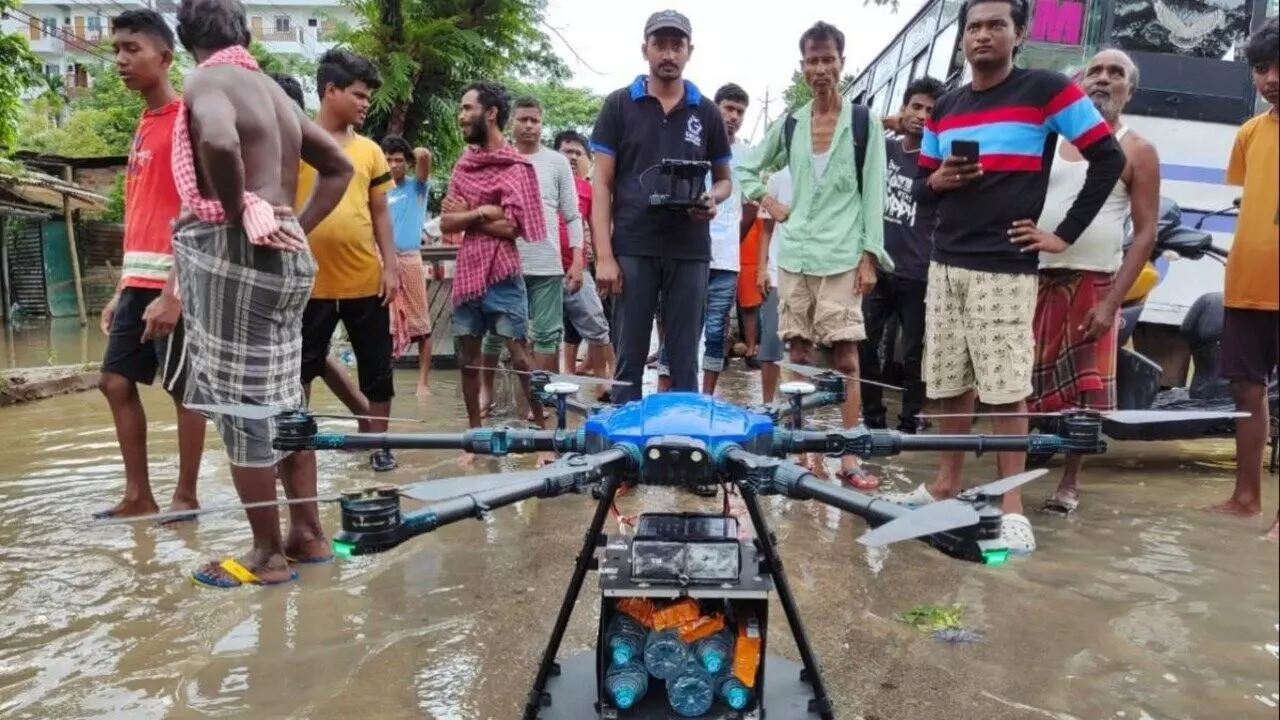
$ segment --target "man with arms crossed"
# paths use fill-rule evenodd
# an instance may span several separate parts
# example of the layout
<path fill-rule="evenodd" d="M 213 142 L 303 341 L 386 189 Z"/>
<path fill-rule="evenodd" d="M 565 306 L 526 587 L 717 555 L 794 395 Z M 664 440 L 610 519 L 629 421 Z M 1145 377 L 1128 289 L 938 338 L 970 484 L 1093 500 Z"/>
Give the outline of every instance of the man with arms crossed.
<path fill-rule="evenodd" d="M 464 400 L 470 428 L 481 427 L 480 382 L 478 366 L 483 335 L 492 332 L 506 341 L 514 370 L 527 372 L 534 368 L 527 343 L 528 301 L 516 238 L 538 243 L 548 240 L 537 174 L 530 160 L 509 145 L 503 135 L 511 103 L 503 86 L 490 83 L 474 83 L 466 89 L 460 103 L 458 119 L 468 146 L 454 168 L 440 217 L 440 232 L 464 234 L 456 260 L 452 296 L 452 333 L 458 341 Z M 543 424 L 543 408 L 538 402 L 529 403 L 536 423 Z M 526 398 L 530 396 L 530 377 L 522 373 L 517 377 Z M 465 466 L 474 462 L 474 455 L 463 454 L 459 462 Z"/>
<path fill-rule="evenodd" d="M 590 220 L 592 202 L 590 174 L 591 160 L 588 141 L 578 132 L 566 129 L 554 137 L 554 148 L 567 158 L 573 171 L 580 218 L 583 224 L 583 245 L 581 249 L 570 249 L 569 259 L 562 258 L 568 268 L 579 261 L 578 254 L 583 256 L 584 268 L 581 287 L 572 292 L 566 286 L 564 301 L 564 317 L 565 331 L 563 372 L 576 373 L 579 346 L 584 339 L 588 345 L 585 371 L 603 379 L 611 378 L 614 360 L 609 324 L 604 306 L 594 281 L 594 256 L 591 243 Z M 558 225 L 563 248 L 569 246 L 569 230 L 562 216 Z"/>
<path fill-rule="evenodd" d="M 304 234 L 337 205 L 351 177 L 352 167 L 331 137 L 305 117 L 273 81 L 261 73 L 247 49 L 251 36 L 242 4 L 236 0 L 186 0 L 179 6 L 177 35 L 198 64 L 184 84 L 185 105 L 174 128 L 173 169 L 176 185 L 188 213 L 177 222 L 173 241 L 185 322 L 191 341 L 191 375 L 187 389 L 187 403 L 245 404 L 273 408 L 303 408 L 304 397 L 299 375 L 302 315 L 317 270 Z M 253 536 L 253 549 L 241 558 L 210 562 L 193 573 L 194 581 L 213 587 L 284 583 L 298 577 L 289 562 L 318 562 L 332 558 L 314 502 L 290 505 L 291 528 L 287 539 L 281 536 L 278 507 L 246 509 Z M 214 414 L 230 460 L 233 480 L 242 503 L 274 502 L 277 470 L 289 499 L 317 496 L 315 452 L 283 453 L 273 450 L 274 420 Z M 292 212 L 300 158 L 316 169 L 319 179 L 310 201 L 295 220 Z"/>
<path fill-rule="evenodd" d="M 420 398 L 429 395 L 428 378 L 432 355 L 430 338 L 432 333 L 429 302 L 426 292 L 426 274 L 421 253 L 423 225 L 425 220 L 432 160 L 430 152 L 425 148 L 411 149 L 407 141 L 398 136 L 383 137 L 381 145 L 389 165 L 394 185 L 387 193 L 388 209 L 391 216 L 399 276 L 399 289 L 391 306 L 392 356 L 399 358 L 409 346 L 416 343 L 418 347 L 419 375 L 416 393 Z M 408 172 L 411 162 L 414 172 L 412 178 Z"/>
<path fill-rule="evenodd" d="M 573 173 L 566 158 L 561 154 L 542 145 L 542 107 L 535 98 L 524 97 L 516 100 L 512 120 L 516 150 L 528 160 L 536 172 L 543 211 L 546 241 L 529 242 L 521 238 L 517 242 L 528 302 L 528 328 L 536 370 L 558 372 L 563 329 L 565 290 L 577 291 L 582 285 L 582 252 L 583 234 Z M 503 339 L 490 331 L 482 342 L 482 400 L 492 401 L 494 369 L 498 365 Z M 578 253 L 566 276 L 558 243 L 558 219 L 561 215 L 565 220 L 571 252 L 576 249 Z"/>
<path fill-rule="evenodd" d="M 1248 517 L 1260 514 L 1262 466 L 1269 426 L 1268 379 L 1275 372 L 1280 351 L 1280 214 L 1280 118 L 1280 26 L 1273 16 L 1250 38 L 1244 53 L 1253 73 L 1254 86 L 1271 106 L 1239 129 L 1227 169 L 1227 183 L 1244 187 L 1237 227 L 1226 270 L 1222 351 L 1222 376 L 1231 382 L 1238 410 L 1250 413 L 1248 418 L 1236 419 L 1237 483 L 1230 499 L 1214 508 L 1220 512 Z M 1280 540 L 1280 511 L 1267 536 Z"/>
<path fill-rule="evenodd" d="M 744 212 L 740 189 L 736 179 L 729 197 L 721 203 L 710 223 L 711 257 L 705 306 L 702 393 L 709 395 L 714 394 L 719 377 L 725 366 L 728 319 L 736 299 L 738 274 L 740 267 L 740 244 L 745 233 Z M 714 101 L 723 120 L 732 155 L 731 167 L 744 157 L 749 148 L 736 138 L 736 134 L 742 123 L 749 101 L 746 91 L 730 82 L 717 90 Z M 666 347 L 662 348 L 659 361 L 659 388 L 669 380 Z M 707 184 L 714 182 L 709 175 Z M 752 222 L 755 211 L 752 205 Z"/>
<path fill-rule="evenodd" d="M 927 288 L 925 381 L 929 397 L 943 401 L 943 434 L 964 434 L 970 430 L 975 396 L 994 408 L 997 434 L 1027 434 L 1026 399 L 1031 393 L 1035 346 L 1033 328 L 1040 252 L 1063 252 L 1088 228 L 1124 169 L 1125 156 L 1104 120 L 1080 88 L 1056 71 L 1016 68 L 1012 61 L 1027 32 L 1028 6 L 1025 0 L 969 0 L 959 10 L 963 47 L 972 70 L 972 81 L 940 97 L 925 130 L 919 164 L 931 174 L 918 187 L 920 201 L 937 203 L 938 218 Z M 1062 221 L 1050 232 L 1035 226 L 1044 206 L 1049 167 L 1056 144 L 1047 141 L 1056 133 L 1071 142 L 1089 164 L 1082 188 Z M 886 497 L 910 506 L 956 496 L 962 489 L 963 452 L 944 452 L 934 485 Z M 1035 550 L 1035 536 L 1022 508 L 1020 489 L 1003 496 L 1002 538 L 1012 553 L 1025 554 Z M 1024 472 L 1025 452 L 1000 452 L 997 461 L 1000 478 Z M 953 145 L 960 140 L 978 143 L 980 157 L 960 157 Z"/>
<path fill-rule="evenodd" d="M 591 222 L 597 260 L 596 282 L 603 293 L 615 296 L 613 326 L 617 354 L 616 379 L 630 384 L 611 389 L 615 403 L 639 399 L 656 309 L 660 304 L 672 390 L 697 391 L 697 356 L 707 292 L 711 253 L 708 221 L 716 215 L 716 206 L 732 193 L 730 170 L 731 152 L 720 111 L 694 84 L 682 78 L 692 50 L 689 18 L 671 9 L 652 14 L 645 24 L 643 50 L 650 72 L 606 97 L 592 134 L 592 149 L 597 159 L 593 176 L 593 216 Z M 711 162 L 713 183 L 699 205 L 685 213 L 650 207 L 649 198 L 661 185 L 656 168 L 666 159 Z"/>
<path fill-rule="evenodd" d="M 364 122 L 373 91 L 382 84 L 376 69 L 368 60 L 343 49 L 330 50 L 320 57 L 316 80 L 321 105 L 316 121 L 343 148 L 356 173 L 338 206 L 307 235 L 318 267 L 315 285 L 303 319 L 302 380 L 309 390 L 312 381 L 324 374 L 334 331 L 341 320 L 356 359 L 360 390 L 369 402 L 370 414 L 380 419 L 361 418 L 360 431 L 370 433 L 386 432 L 394 390 L 390 306 L 399 288 L 399 274 L 387 195 L 393 183 L 386 157 L 377 143 L 356 133 L 354 128 Z M 303 165 L 300 172 L 295 207 L 311 195 L 317 177 L 314 169 Z M 370 466 L 377 472 L 393 471 L 397 464 L 390 450 L 380 449 L 370 453 Z"/>
<path fill-rule="evenodd" d="M 855 106 L 841 95 L 838 86 L 843 71 L 845 39 L 841 30 L 821 21 L 805 31 L 800 40 L 801 68 L 815 98 L 794 112 L 794 135 L 788 148 L 784 120 L 772 125 L 762 145 L 736 171 L 745 196 L 787 229 L 778 247 L 779 285 L 779 327 L 782 338 L 790 341 L 791 362 L 810 364 L 814 343 L 834 349 L 836 370 L 855 378 L 859 371 L 858 343 L 866 338 L 859 300 L 874 288 L 878 265 L 893 268 L 883 244 L 885 142 L 881 125 L 869 117 L 862 177 L 856 171 L 854 125 Z M 784 204 L 766 191 L 760 172 L 779 169 L 789 165 L 794 205 Z M 864 472 L 855 455 L 844 456 L 839 478 L 861 490 L 877 488 L 880 481 Z M 851 379 L 842 411 L 843 426 L 850 429 L 858 424 L 861 407 L 860 383 Z"/>
<path fill-rule="evenodd" d="M 918 164 L 924 125 L 945 87 L 936 79 L 925 76 L 912 81 L 905 91 L 896 125 L 899 135 L 886 143 L 887 166 L 885 216 L 885 247 L 893 262 L 893 272 L 879 272 L 875 287 L 863 300 L 863 313 L 866 320 L 867 338 L 860 346 L 860 363 L 865 376 L 882 382 L 880 352 L 883 344 L 892 350 L 897 342 L 882 342 L 888 320 L 895 316 L 902 332 L 904 388 L 898 431 L 915 434 L 926 394 L 921 373 L 924 344 L 925 307 L 928 265 L 936 219 L 933 203 L 919 203 L 914 196 L 913 185 L 924 180 Z M 862 389 L 863 411 L 866 423 L 870 428 L 885 428 L 887 411 L 883 403 L 883 390 L 879 385 L 868 385 Z M 893 358 L 885 357 L 884 366 Z"/>
<path fill-rule="evenodd" d="M 205 435 L 205 418 L 181 406 L 187 371 L 187 352 L 180 303 L 174 289 L 171 226 L 181 207 L 170 164 L 173 123 L 183 103 L 169 81 L 175 43 L 173 33 L 160 15 L 150 10 L 129 10 L 116 17 L 112 32 L 116 66 L 125 86 L 143 96 L 146 106 L 135 133 L 126 174 L 123 273 L 115 295 L 101 313 L 101 328 L 108 336 L 99 386 L 110 406 L 125 469 L 125 498 L 114 507 L 94 514 L 97 519 L 153 514 L 159 510 L 149 482 L 146 417 L 136 384 L 151 384 L 159 372 L 162 387 L 173 397 L 177 408 L 179 458 L 178 481 L 171 503 L 171 511 L 197 509 L 196 485 Z"/>
<path fill-rule="evenodd" d="M 1038 297 L 1034 325 L 1036 360 L 1032 377 L 1033 393 L 1027 404 L 1031 412 L 1055 412 L 1078 406 L 1105 412 L 1116 408 L 1115 376 L 1119 329 L 1116 323 L 1120 306 L 1151 255 L 1156 239 L 1160 184 L 1159 160 L 1154 146 L 1122 123 L 1121 115 L 1139 80 L 1138 66 L 1120 50 L 1105 50 L 1092 57 L 1083 73 L 1082 88 L 1106 121 L 1127 156 L 1126 168 L 1092 222 L 1072 245 L 1060 253 L 1041 253 Z M 1072 144 L 1059 139 L 1051 168 L 1044 209 L 1037 224 L 1041 228 L 1056 228 L 1085 185 L 1087 164 Z M 1066 515 L 1077 510 L 1082 455 L 1068 453 L 1059 486 L 1041 509 Z M 1123 249 L 1125 216 L 1132 217 L 1132 244 L 1126 253 Z"/>

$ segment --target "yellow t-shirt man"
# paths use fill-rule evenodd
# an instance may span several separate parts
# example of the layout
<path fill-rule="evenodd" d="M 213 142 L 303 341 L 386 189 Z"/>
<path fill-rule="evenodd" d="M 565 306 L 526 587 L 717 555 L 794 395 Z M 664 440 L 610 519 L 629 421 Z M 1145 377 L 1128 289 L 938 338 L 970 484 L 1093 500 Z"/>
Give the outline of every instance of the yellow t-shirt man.
<path fill-rule="evenodd" d="M 1280 172 L 1280 119 L 1269 110 L 1245 123 L 1238 131 L 1227 169 L 1226 183 L 1243 187 L 1239 217 L 1226 269 L 1224 303 L 1227 308 L 1280 311 Z"/>
<path fill-rule="evenodd" d="M 343 300 L 375 296 L 379 293 L 382 264 L 374 232 L 370 202 L 373 193 L 384 193 L 393 186 L 389 165 L 380 146 L 368 138 L 354 134 L 342 147 L 354 168 L 354 174 L 341 200 L 334 209 L 308 236 L 318 269 L 311 297 L 315 299 Z M 314 191 L 317 175 L 313 167 L 301 163 L 295 206 L 302 207 Z"/>

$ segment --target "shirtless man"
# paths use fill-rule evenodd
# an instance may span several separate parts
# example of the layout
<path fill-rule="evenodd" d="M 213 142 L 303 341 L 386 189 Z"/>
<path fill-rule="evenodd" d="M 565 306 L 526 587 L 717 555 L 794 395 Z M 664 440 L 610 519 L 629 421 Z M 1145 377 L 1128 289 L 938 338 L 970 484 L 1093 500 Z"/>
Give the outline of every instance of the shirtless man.
<path fill-rule="evenodd" d="M 243 6 L 238 0 L 184 0 L 177 12 L 179 40 L 199 64 L 184 83 L 185 108 L 175 129 L 174 173 L 185 212 L 175 226 L 174 243 L 184 318 L 194 348 L 187 403 L 244 403 L 264 406 L 305 407 L 300 378 L 302 314 L 317 270 L 304 236 L 336 206 L 354 171 L 336 142 L 303 114 L 271 79 L 260 71 L 247 50 L 251 37 Z M 211 587 L 285 583 L 297 577 L 289 562 L 322 562 L 332 558 L 314 502 L 290 506 L 291 530 L 283 539 L 276 506 L 246 510 L 254 539 L 253 550 L 237 559 L 210 562 L 193 573 L 194 581 Z M 289 499 L 316 496 L 316 465 L 313 451 L 286 455 L 271 448 L 275 422 L 214 414 L 229 456 L 233 481 L 243 503 L 274 501 L 277 469 Z M 314 194 L 295 220 L 292 210 L 301 159 L 319 174 Z"/>

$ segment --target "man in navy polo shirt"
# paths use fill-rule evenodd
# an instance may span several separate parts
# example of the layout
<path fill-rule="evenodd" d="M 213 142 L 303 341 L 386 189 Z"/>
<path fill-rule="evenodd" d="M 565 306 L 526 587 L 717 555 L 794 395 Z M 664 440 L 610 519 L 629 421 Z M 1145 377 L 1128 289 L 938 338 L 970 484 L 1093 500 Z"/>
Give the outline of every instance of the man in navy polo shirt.
<path fill-rule="evenodd" d="M 683 14 L 668 10 L 652 14 L 645 25 L 642 50 L 649 64 L 649 74 L 607 96 L 593 131 L 592 146 L 596 159 L 593 181 L 592 226 L 596 253 L 596 283 L 601 292 L 615 296 L 613 319 L 617 359 L 614 378 L 631 384 L 613 388 L 615 403 L 639 399 L 656 308 L 660 295 L 672 390 L 697 391 L 698 347 L 701 338 L 711 256 L 709 222 L 732 191 L 730 171 L 731 149 L 718 107 L 681 76 L 692 52 L 690 23 Z M 664 159 L 711 162 L 713 184 L 704 195 L 703 205 L 685 213 L 649 207 L 649 196 L 662 189 L 658 167 Z"/>

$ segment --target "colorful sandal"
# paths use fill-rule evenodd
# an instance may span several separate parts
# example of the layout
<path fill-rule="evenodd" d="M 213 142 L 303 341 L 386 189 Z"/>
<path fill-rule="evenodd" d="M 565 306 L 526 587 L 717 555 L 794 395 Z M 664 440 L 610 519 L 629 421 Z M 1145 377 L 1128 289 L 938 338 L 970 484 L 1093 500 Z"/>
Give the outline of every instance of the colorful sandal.
<path fill-rule="evenodd" d="M 836 477 L 846 484 L 857 490 L 863 491 L 870 490 L 874 490 L 880 487 L 881 483 L 877 477 L 866 472 L 864 468 L 859 465 L 850 470 L 842 468 L 836 473 Z"/>
<path fill-rule="evenodd" d="M 194 570 L 191 575 L 192 582 L 198 585 L 221 589 L 229 589 L 248 585 L 263 586 L 286 584 L 297 579 L 299 575 L 296 570 L 290 568 L 290 576 L 288 580 L 275 582 L 264 582 L 254 573 L 235 559 L 226 559 L 218 563 L 218 567 L 230 577 L 230 579 L 221 576 L 206 572 L 204 567 Z"/>

